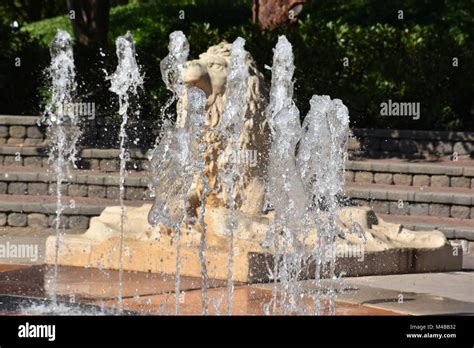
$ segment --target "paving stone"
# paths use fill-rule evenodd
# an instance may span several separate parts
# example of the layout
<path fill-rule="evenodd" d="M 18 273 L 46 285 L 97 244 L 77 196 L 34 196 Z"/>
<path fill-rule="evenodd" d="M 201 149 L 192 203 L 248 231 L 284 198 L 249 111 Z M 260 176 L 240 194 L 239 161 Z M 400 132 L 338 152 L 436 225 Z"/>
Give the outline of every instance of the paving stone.
<path fill-rule="evenodd" d="M 430 204 L 429 211 L 429 215 L 432 216 L 449 217 L 450 215 L 450 207 L 449 205 L 439 204 Z"/>
<path fill-rule="evenodd" d="M 24 126 L 10 126 L 9 129 L 9 134 L 11 138 L 24 138 L 26 135 L 26 127 Z"/>
<path fill-rule="evenodd" d="M 88 186 L 88 197 L 97 198 L 105 198 L 107 194 L 106 190 L 106 186 L 93 185 L 89 185 L 91 186 Z"/>
<path fill-rule="evenodd" d="M 409 209 L 410 215 L 414 215 L 418 216 L 429 215 L 429 204 L 427 203 L 411 203 Z"/>
<path fill-rule="evenodd" d="M 27 214 L 23 213 L 11 213 L 8 215 L 8 219 L 7 221 L 9 226 L 16 227 L 23 227 L 27 226 Z"/>
<path fill-rule="evenodd" d="M 455 218 L 468 219 L 470 216 L 470 207 L 464 206 L 453 205 L 452 207 L 451 205 L 451 217 Z"/>
<path fill-rule="evenodd" d="M 31 195 L 47 195 L 48 193 L 48 184 L 46 183 L 28 183 L 28 194 Z"/>
<path fill-rule="evenodd" d="M 395 185 L 411 185 L 412 181 L 412 175 L 406 174 L 394 174 L 393 177 L 393 181 Z"/>
<path fill-rule="evenodd" d="M 378 184 L 393 184 L 393 175 L 390 173 L 375 173 L 374 178 L 374 182 Z"/>
<path fill-rule="evenodd" d="M 44 135 L 39 128 L 40 127 L 33 126 L 29 126 L 27 129 L 27 137 L 30 138 L 43 139 L 44 137 Z"/>
<path fill-rule="evenodd" d="M 449 183 L 450 181 L 448 176 L 444 175 L 434 175 L 432 176 L 431 177 L 431 186 L 434 187 L 449 187 Z"/>
<path fill-rule="evenodd" d="M 68 195 L 72 197 L 86 197 L 87 195 L 88 188 L 87 185 L 74 184 L 70 184 L 68 190 Z"/>
<path fill-rule="evenodd" d="M 373 173 L 369 172 L 356 172 L 355 175 L 355 180 L 356 182 L 371 183 L 373 182 Z"/>
<path fill-rule="evenodd" d="M 48 218 L 45 214 L 35 213 L 32 213 L 28 214 L 28 220 L 27 220 L 29 228 L 30 227 L 40 227 L 47 228 L 48 226 Z"/>
<path fill-rule="evenodd" d="M 77 216 L 70 216 L 69 219 L 69 228 L 87 229 L 89 226 L 89 218 L 85 216 L 81 216 L 79 215 Z"/>
<path fill-rule="evenodd" d="M 426 175 L 414 175 L 413 178 L 413 186 L 429 186 L 430 184 L 430 176 Z"/>
<path fill-rule="evenodd" d="M 469 188 L 471 183 L 469 178 L 463 177 L 451 177 L 450 182 L 450 186 L 453 187 Z"/>
<path fill-rule="evenodd" d="M 5 213 L 0 213 L 0 226 L 5 226 L 7 223 L 7 214 Z"/>
<path fill-rule="evenodd" d="M 8 194 L 20 195 L 24 195 L 27 194 L 27 183 L 23 182 L 10 182 L 8 185 Z"/>

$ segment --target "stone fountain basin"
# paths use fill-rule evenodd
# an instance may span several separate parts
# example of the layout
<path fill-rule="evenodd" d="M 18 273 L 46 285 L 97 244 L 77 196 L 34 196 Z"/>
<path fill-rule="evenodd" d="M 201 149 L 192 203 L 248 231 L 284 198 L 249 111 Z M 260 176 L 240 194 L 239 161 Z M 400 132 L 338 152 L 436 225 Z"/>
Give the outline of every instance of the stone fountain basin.
<path fill-rule="evenodd" d="M 367 241 L 364 245 L 363 257 L 337 257 L 336 273 L 343 273 L 347 276 L 356 276 L 455 271 L 462 269 L 462 253 L 455 253 L 440 231 L 415 232 L 404 229 L 401 225 L 388 223 L 379 218 L 368 208 L 351 208 L 343 208 L 339 217 L 348 224 L 356 221 L 364 231 Z M 152 206 L 145 204 L 140 207 L 125 207 L 123 266 L 125 270 L 173 275 L 176 270 L 176 247 L 173 236 L 174 231 L 165 231 L 162 226 L 152 227 L 148 224 L 147 215 Z M 107 207 L 100 216 L 92 219 L 90 229 L 83 235 L 65 235 L 61 237 L 59 260 L 60 265 L 67 266 L 101 268 L 115 270 L 119 270 L 120 230 L 120 207 Z M 269 272 L 275 259 L 271 251 L 261 248 L 270 219 L 266 216 L 261 216 L 238 214 L 239 225 L 235 232 L 233 278 L 235 282 L 250 283 L 266 282 L 270 281 Z M 207 208 L 205 217 L 207 228 L 206 240 L 207 248 L 205 256 L 208 274 L 211 279 L 227 280 L 228 271 L 229 243 L 225 231 L 227 211 L 220 208 Z M 199 278 L 201 274 L 201 265 L 199 255 L 200 232 L 198 228 L 183 230 L 181 241 L 181 275 Z M 46 263 L 53 264 L 55 260 L 55 236 L 47 238 L 46 247 Z M 341 245 L 362 247 L 362 241 L 353 233 L 347 235 L 346 239 L 340 241 Z M 302 278 L 309 279 L 314 275 L 314 264 L 310 264 Z"/>

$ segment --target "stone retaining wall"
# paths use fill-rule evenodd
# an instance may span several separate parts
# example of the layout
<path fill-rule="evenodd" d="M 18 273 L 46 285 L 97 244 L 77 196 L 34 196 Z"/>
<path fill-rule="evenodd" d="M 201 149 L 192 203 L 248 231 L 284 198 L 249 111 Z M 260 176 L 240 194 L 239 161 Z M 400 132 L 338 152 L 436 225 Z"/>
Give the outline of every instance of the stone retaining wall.
<path fill-rule="evenodd" d="M 37 125 L 38 117 L 32 116 L 0 116 L 0 144 L 18 145 L 16 144 L 35 145 L 42 144 L 45 140 L 44 130 Z"/>
<path fill-rule="evenodd" d="M 349 144 L 350 151 L 354 153 L 354 155 L 375 158 L 399 157 L 400 158 L 431 158 L 435 157 L 466 158 L 470 158 L 474 157 L 474 132 L 427 131 L 370 129 L 353 129 L 354 138 L 352 138 Z"/>
<path fill-rule="evenodd" d="M 47 139 L 45 126 L 38 126 L 39 116 L 24 116 L 18 115 L 14 116 L 8 115 L 0 115 L 0 144 L 19 145 L 19 144 L 30 145 L 44 144 Z M 81 143 L 83 147 L 106 148 L 118 148 L 119 142 L 119 138 L 120 120 L 107 118 L 96 118 L 83 121 L 83 135 L 81 139 Z M 150 122 L 143 122 L 131 120 L 128 129 L 128 137 L 131 141 L 135 141 L 136 138 L 140 138 L 138 142 L 133 142 L 136 146 L 146 148 L 152 145 L 156 136 L 154 127 L 150 127 Z"/>
<path fill-rule="evenodd" d="M 353 133 L 354 137 L 349 140 L 349 151 L 355 156 L 378 158 L 396 157 L 403 158 L 432 158 L 437 157 L 474 158 L 474 132 L 424 131 L 402 130 L 366 129 L 354 128 Z M 38 116 L 16 116 L 0 115 L 0 144 L 17 144 L 34 145 L 41 144 L 45 141 L 44 128 L 37 126 Z M 84 124 L 85 129 L 82 144 L 83 148 L 116 148 L 118 144 L 119 120 L 100 117 L 92 120 L 87 120 Z M 145 149 L 150 148 L 155 138 L 156 131 L 149 121 L 145 122 L 136 121 L 128 126 L 129 139 L 133 140 L 140 138 L 134 146 Z"/>
<path fill-rule="evenodd" d="M 98 199 L 111 199 L 115 200 L 119 198 L 119 177 L 115 175 L 111 176 L 103 173 L 96 173 L 92 174 L 73 174 L 63 186 L 63 195 L 73 197 L 86 197 Z M 56 185 L 48 173 L 16 172 L 18 173 L 10 173 L 0 174 L 0 194 L 37 196 L 56 195 Z M 125 200 L 150 200 L 150 193 L 148 189 L 148 178 L 128 176 L 125 182 Z"/>
<path fill-rule="evenodd" d="M 352 182 L 370 184 L 382 184 L 393 185 L 443 187 L 474 188 L 474 167 L 432 165 L 425 163 L 421 164 L 391 163 L 374 163 L 359 161 L 348 161 L 346 164 L 346 182 Z"/>

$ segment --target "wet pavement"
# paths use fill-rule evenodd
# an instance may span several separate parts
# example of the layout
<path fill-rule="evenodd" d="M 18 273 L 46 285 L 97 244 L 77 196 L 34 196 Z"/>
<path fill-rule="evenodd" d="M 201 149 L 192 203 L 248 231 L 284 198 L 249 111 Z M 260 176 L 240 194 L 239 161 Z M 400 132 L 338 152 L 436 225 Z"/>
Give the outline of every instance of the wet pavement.
<path fill-rule="evenodd" d="M 82 310 L 94 315 L 97 308 L 118 308 L 118 271 L 59 266 L 57 285 L 58 300 L 71 306 L 81 307 L 81 311 L 71 311 L 65 314 L 82 314 Z M 33 302 L 43 304 L 49 302 L 40 300 L 50 298 L 53 273 L 53 266 L 39 265 L 0 265 L 0 315 L 40 314 L 33 309 L 29 314 L 14 308 L 16 303 L 24 303 L 30 297 L 41 299 Z M 175 309 L 174 278 L 170 275 L 135 272 L 124 272 L 123 309 L 131 314 L 172 315 Z M 244 284 L 235 284 L 233 299 L 233 315 L 264 315 L 264 305 L 270 302 L 272 295 L 272 289 Z M 200 278 L 181 277 L 180 311 L 181 315 L 199 315 L 203 313 L 201 283 Z M 209 314 L 227 314 L 227 294 L 226 281 L 210 280 L 208 292 Z M 393 311 L 386 310 L 340 301 L 336 304 L 336 315 L 398 315 Z M 305 301 L 307 312 L 312 314 L 314 302 L 309 296 Z M 116 314 L 107 310 L 104 314 Z M 323 308 L 327 308 L 327 304 L 323 301 Z M 323 310 L 323 315 L 327 314 L 327 310 Z"/>

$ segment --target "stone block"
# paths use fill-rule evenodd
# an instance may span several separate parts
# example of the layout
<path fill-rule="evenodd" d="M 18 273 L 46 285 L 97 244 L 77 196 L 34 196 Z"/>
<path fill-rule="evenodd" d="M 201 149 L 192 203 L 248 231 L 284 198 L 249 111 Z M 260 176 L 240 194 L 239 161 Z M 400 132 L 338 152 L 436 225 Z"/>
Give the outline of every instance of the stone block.
<path fill-rule="evenodd" d="M 119 187 L 113 186 L 108 186 L 106 190 L 107 192 L 107 198 L 110 199 L 119 199 Z"/>
<path fill-rule="evenodd" d="M 101 159 L 99 164 L 100 170 L 108 171 L 112 171 L 112 172 L 120 170 L 119 169 L 119 163 L 117 160 L 111 159 Z"/>
<path fill-rule="evenodd" d="M 23 182 L 10 182 L 8 185 L 8 194 L 17 195 L 23 195 L 27 194 L 27 183 Z"/>
<path fill-rule="evenodd" d="M 16 227 L 23 227 L 27 226 L 27 214 L 23 213 L 11 213 L 8 215 L 8 219 L 7 221 L 9 226 Z"/>
<path fill-rule="evenodd" d="M 450 182 L 450 186 L 453 187 L 470 188 L 471 181 L 470 178 L 462 177 L 451 177 Z"/>
<path fill-rule="evenodd" d="M 8 138 L 9 136 L 9 131 L 8 126 L 0 126 L 0 138 Z"/>
<path fill-rule="evenodd" d="M 60 224 L 59 222 L 60 228 L 68 228 L 68 224 L 69 220 L 68 216 L 62 215 L 60 217 Z M 48 218 L 48 223 L 50 227 L 56 227 L 56 223 L 57 219 L 56 220 L 56 215 L 50 215 Z"/>
<path fill-rule="evenodd" d="M 29 126 L 27 129 L 27 137 L 29 138 L 42 139 L 45 137 L 39 128 L 40 127 L 33 126 Z"/>
<path fill-rule="evenodd" d="M 145 189 L 140 187 L 126 187 L 125 196 L 127 200 L 143 200 L 144 196 L 144 193 Z"/>
<path fill-rule="evenodd" d="M 387 201 L 373 201 L 369 204 L 376 213 L 387 214 L 389 213 L 389 202 Z"/>
<path fill-rule="evenodd" d="M 31 195 L 47 195 L 48 193 L 48 184 L 46 183 L 28 183 L 28 194 Z"/>
<path fill-rule="evenodd" d="M 24 126 L 10 126 L 9 128 L 9 132 L 10 138 L 24 138 L 26 135 L 26 127 Z"/>
<path fill-rule="evenodd" d="M 409 209 L 410 205 L 409 203 L 402 200 L 400 201 L 394 202 L 390 202 L 389 209 L 391 215 L 409 215 Z"/>
<path fill-rule="evenodd" d="M 5 213 L 0 213 L 0 226 L 5 226 L 7 223 L 7 214 Z"/>
<path fill-rule="evenodd" d="M 48 226 L 48 218 L 46 215 L 37 213 L 32 213 L 28 214 L 28 226 L 31 227 L 36 227 L 47 228 Z"/>
<path fill-rule="evenodd" d="M 346 183 L 347 182 L 353 182 L 355 177 L 355 175 L 353 171 L 345 171 L 344 175 Z"/>
<path fill-rule="evenodd" d="M 6 182 L 0 182 L 0 194 L 5 194 L 7 193 L 7 189 L 8 185 Z"/>
<path fill-rule="evenodd" d="M 448 176 L 444 175 L 435 175 L 431 176 L 431 186 L 434 187 L 449 187 L 450 181 Z"/>
<path fill-rule="evenodd" d="M 393 175 L 390 173 L 375 173 L 374 178 L 374 182 L 378 184 L 393 184 Z"/>
<path fill-rule="evenodd" d="M 393 177 L 393 181 L 395 185 L 408 185 L 408 186 L 412 184 L 412 175 L 406 174 L 394 174 Z"/>
<path fill-rule="evenodd" d="M 429 204 L 427 203 L 412 203 L 411 205 L 410 203 L 409 209 L 410 215 L 419 216 L 425 216 L 429 215 Z"/>
<path fill-rule="evenodd" d="M 426 175 L 414 175 L 413 178 L 413 186 L 429 186 L 430 184 L 430 176 Z"/>
<path fill-rule="evenodd" d="M 455 205 L 451 206 L 451 217 L 456 218 L 464 219 L 468 219 L 470 216 L 470 207 L 466 206 L 462 206 Z"/>
<path fill-rule="evenodd" d="M 106 186 L 94 185 L 90 185 L 88 188 L 88 197 L 99 198 L 105 198 L 107 193 L 106 192 Z"/>
<path fill-rule="evenodd" d="M 449 205 L 439 204 L 430 204 L 429 211 L 429 215 L 432 216 L 449 217 L 450 215 L 450 207 Z"/>
<path fill-rule="evenodd" d="M 25 139 L 21 138 L 10 138 L 7 140 L 7 144 L 12 145 L 16 145 L 23 144 Z"/>
<path fill-rule="evenodd" d="M 71 184 L 68 189 L 68 195 L 72 197 L 86 197 L 88 192 L 87 191 L 88 188 L 87 185 Z"/>
<path fill-rule="evenodd" d="M 27 166 L 38 167 L 42 167 L 42 158 L 37 156 L 28 156 L 24 158 L 24 165 Z"/>
<path fill-rule="evenodd" d="M 89 218 L 86 216 L 76 215 L 78 216 L 70 216 L 69 219 L 69 228 L 74 229 L 87 229 L 89 226 Z"/>
<path fill-rule="evenodd" d="M 373 173 L 369 172 L 356 172 L 355 175 L 355 182 L 368 183 L 372 183 L 373 181 Z"/>

